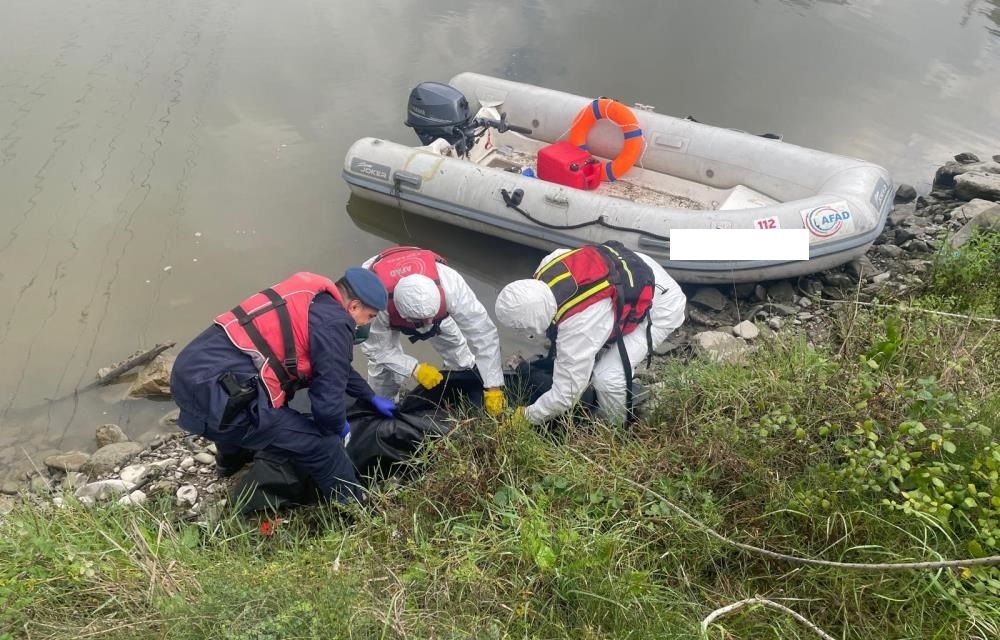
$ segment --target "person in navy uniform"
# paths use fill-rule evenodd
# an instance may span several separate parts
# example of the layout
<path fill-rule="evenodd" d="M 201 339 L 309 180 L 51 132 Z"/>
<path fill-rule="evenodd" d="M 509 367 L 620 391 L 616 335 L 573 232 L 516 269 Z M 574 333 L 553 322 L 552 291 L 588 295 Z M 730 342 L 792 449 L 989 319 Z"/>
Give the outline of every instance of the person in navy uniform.
<path fill-rule="evenodd" d="M 171 375 L 172 394 L 180 410 L 178 426 L 190 433 L 204 437 L 216 443 L 218 472 L 225 477 L 233 474 L 259 451 L 289 459 L 303 475 L 313 479 L 323 499 L 345 501 L 361 497 L 352 463 L 343 449 L 349 435 L 345 403 L 347 395 L 369 405 L 390 418 L 396 406 L 388 399 L 376 395 L 363 377 L 352 368 L 353 346 L 358 325 L 365 325 L 387 306 L 387 292 L 377 276 L 367 269 L 352 267 L 336 282 L 313 273 L 299 272 L 251 297 L 216 318 L 214 323 L 184 348 L 177 357 Z M 307 387 L 312 414 L 305 414 L 287 406 L 296 391 Z"/>

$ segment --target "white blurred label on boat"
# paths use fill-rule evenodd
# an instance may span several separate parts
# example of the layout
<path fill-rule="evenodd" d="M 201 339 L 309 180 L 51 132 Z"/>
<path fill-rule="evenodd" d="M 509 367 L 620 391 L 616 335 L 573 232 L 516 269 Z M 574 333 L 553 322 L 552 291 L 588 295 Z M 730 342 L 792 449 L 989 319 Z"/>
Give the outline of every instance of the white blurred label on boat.
<path fill-rule="evenodd" d="M 805 229 L 769 229 L 670 229 L 670 261 L 683 261 L 720 260 L 724 261 L 793 260 L 809 260 L 809 232 Z"/>

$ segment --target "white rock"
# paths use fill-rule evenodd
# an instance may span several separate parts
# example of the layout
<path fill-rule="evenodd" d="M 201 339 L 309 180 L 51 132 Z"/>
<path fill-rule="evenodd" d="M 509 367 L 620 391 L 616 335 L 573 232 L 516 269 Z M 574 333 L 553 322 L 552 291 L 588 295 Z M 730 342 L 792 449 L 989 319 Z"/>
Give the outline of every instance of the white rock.
<path fill-rule="evenodd" d="M 196 503 L 198 496 L 198 490 L 192 485 L 184 485 L 177 490 L 176 497 L 178 506 L 192 506 Z"/>
<path fill-rule="evenodd" d="M 716 331 L 706 331 L 695 335 L 693 341 L 708 358 L 715 361 L 731 361 L 739 359 L 749 348 L 745 342 L 727 333 Z"/>
<path fill-rule="evenodd" d="M 207 465 L 215 463 L 215 456 L 210 453 L 206 452 L 202 452 L 195 455 L 194 458 L 196 462 Z"/>
<path fill-rule="evenodd" d="M 781 329 L 783 325 L 782 319 L 778 317 L 773 317 L 768 320 L 768 327 L 775 331 L 777 331 Z"/>
<path fill-rule="evenodd" d="M 740 323 L 732 328 L 734 336 L 750 340 L 758 337 L 760 332 L 757 326 L 753 323 L 747 320 Z"/>
<path fill-rule="evenodd" d="M 217 455 L 217 447 L 215 443 L 210 443 L 207 447 L 207 449 L 211 454 L 216 455 Z"/>
<path fill-rule="evenodd" d="M 179 468 L 182 470 L 187 470 L 195 466 L 195 460 L 193 456 L 188 456 L 183 458 L 179 464 Z"/>
<path fill-rule="evenodd" d="M 149 466 L 142 464 L 134 464 L 126 467 L 120 472 L 120 479 L 130 484 L 130 486 L 134 486 L 140 482 L 149 472 Z"/>
<path fill-rule="evenodd" d="M 96 501 L 113 497 L 127 492 L 132 486 L 119 479 L 111 479 L 90 483 L 78 489 L 75 494 L 78 499 L 90 498 Z"/>
<path fill-rule="evenodd" d="M 92 497 L 88 496 L 83 496 L 78 498 L 80 504 L 84 506 L 92 506 L 96 504 L 96 500 Z"/>
<path fill-rule="evenodd" d="M 126 496 L 123 496 L 118 500 L 118 504 L 128 506 L 137 505 L 141 505 L 145 503 L 147 499 L 147 495 L 141 490 L 136 490 Z"/>
<path fill-rule="evenodd" d="M 169 458 L 165 459 L 150 463 L 150 466 L 157 469 L 161 472 L 178 465 L 178 458 Z"/>

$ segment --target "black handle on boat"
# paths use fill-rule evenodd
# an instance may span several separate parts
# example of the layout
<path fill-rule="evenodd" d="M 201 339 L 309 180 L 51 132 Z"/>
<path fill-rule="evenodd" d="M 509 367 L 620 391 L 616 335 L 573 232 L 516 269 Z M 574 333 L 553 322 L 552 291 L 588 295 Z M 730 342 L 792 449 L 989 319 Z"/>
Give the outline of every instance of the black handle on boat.
<path fill-rule="evenodd" d="M 533 131 L 529 128 L 508 124 L 506 120 L 506 112 L 501 112 L 499 121 L 486 118 L 476 118 L 476 125 L 490 127 L 497 129 L 499 133 L 504 133 L 510 131 L 526 135 L 530 135 Z"/>

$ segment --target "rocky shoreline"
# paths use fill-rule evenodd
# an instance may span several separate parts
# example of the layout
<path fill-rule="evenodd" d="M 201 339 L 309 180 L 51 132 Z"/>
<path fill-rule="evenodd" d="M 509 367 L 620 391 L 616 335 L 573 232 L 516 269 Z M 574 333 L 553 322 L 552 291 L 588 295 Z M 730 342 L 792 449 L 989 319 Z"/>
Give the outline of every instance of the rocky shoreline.
<path fill-rule="evenodd" d="M 688 295 L 687 320 L 660 351 L 686 357 L 706 357 L 722 360 L 736 358 L 752 349 L 760 336 L 802 330 L 812 339 L 821 339 L 830 328 L 831 310 L 845 301 L 882 302 L 897 300 L 918 291 L 931 268 L 934 253 L 946 245 L 956 248 L 965 243 L 977 228 L 1000 232 L 1000 154 L 985 162 L 970 153 L 962 153 L 937 170 L 931 192 L 920 197 L 910 185 L 900 185 L 884 229 L 865 256 L 837 269 L 789 280 L 724 287 L 684 287 Z M 24 499 L 62 506 L 72 496 L 82 504 L 110 503 L 137 506 L 151 500 L 172 502 L 180 518 L 198 521 L 213 519 L 228 500 L 229 481 L 218 476 L 215 467 L 215 445 L 201 438 L 187 435 L 170 422 L 176 418 L 176 411 L 162 419 L 170 431 L 147 444 L 130 441 L 118 426 L 111 424 L 97 427 L 95 452 L 72 451 L 48 456 L 23 478 L 0 485 L 0 516 Z M 144 368 L 133 390 L 155 396 L 169 394 L 170 357 L 161 355 Z"/>

